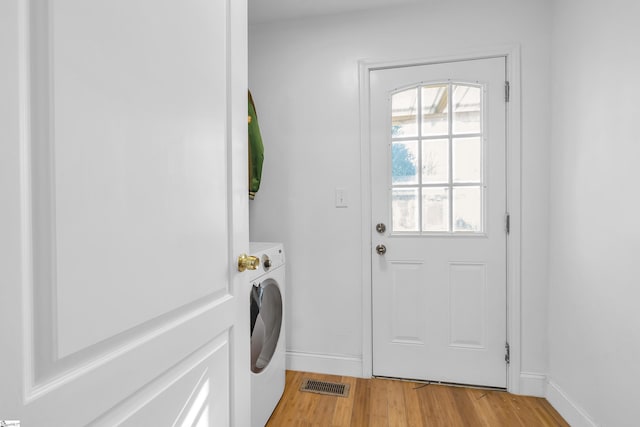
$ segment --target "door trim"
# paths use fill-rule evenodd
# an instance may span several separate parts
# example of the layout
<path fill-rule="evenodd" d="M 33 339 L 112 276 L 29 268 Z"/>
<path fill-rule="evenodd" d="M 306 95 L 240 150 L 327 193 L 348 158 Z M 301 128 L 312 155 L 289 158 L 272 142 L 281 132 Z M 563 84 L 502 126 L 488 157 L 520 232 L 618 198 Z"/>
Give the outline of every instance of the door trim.
<path fill-rule="evenodd" d="M 372 337 L 372 250 L 371 231 L 373 226 L 371 207 L 371 158 L 369 126 L 370 122 L 370 98 L 369 91 L 371 71 L 389 68 L 395 68 L 501 57 L 506 57 L 506 77 L 510 84 L 510 98 L 507 104 L 506 119 L 506 153 L 507 209 L 510 215 L 510 231 L 507 238 L 507 339 L 510 345 L 510 363 L 507 368 L 507 391 L 519 394 L 520 388 L 521 354 L 521 272 L 521 93 L 520 70 L 520 45 L 506 45 L 448 55 L 411 59 L 379 60 L 359 60 L 360 165 L 361 169 L 362 225 L 361 233 L 362 287 L 362 377 L 371 377 L 373 360 Z"/>

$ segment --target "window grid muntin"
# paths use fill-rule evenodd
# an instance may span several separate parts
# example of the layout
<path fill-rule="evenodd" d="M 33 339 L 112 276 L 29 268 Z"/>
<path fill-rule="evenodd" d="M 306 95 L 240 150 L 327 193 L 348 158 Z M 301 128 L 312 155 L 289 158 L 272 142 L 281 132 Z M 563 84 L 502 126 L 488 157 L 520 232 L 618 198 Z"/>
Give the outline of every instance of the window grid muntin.
<path fill-rule="evenodd" d="M 418 109 L 417 107 L 418 135 L 418 174 L 417 172 L 418 178 L 418 220 L 419 232 L 422 233 L 423 227 L 423 211 L 422 204 L 423 206 L 422 197 L 423 180 L 422 173 L 422 149 L 423 144 L 421 138 L 423 134 L 423 116 L 422 107 L 423 109 L 422 100 L 422 87 L 418 84 L 417 89 Z"/>
<path fill-rule="evenodd" d="M 471 82 L 450 81 L 424 83 L 396 90 L 391 93 L 390 104 L 393 95 L 411 90 L 417 90 L 417 136 L 408 137 L 396 136 L 391 136 L 390 150 L 394 142 L 411 141 L 418 141 L 418 156 L 417 160 L 418 170 L 417 174 L 418 184 L 390 184 L 390 194 L 394 189 L 407 188 L 418 189 L 418 201 L 417 206 L 419 231 L 395 231 L 392 223 L 391 234 L 396 235 L 418 236 L 423 235 L 443 235 L 447 236 L 462 235 L 480 236 L 485 234 L 485 203 L 486 197 L 485 174 L 485 114 L 485 88 L 483 84 Z M 453 89 L 455 85 L 460 86 L 479 88 L 480 122 L 480 132 L 466 133 L 453 133 Z M 453 141 L 457 138 L 475 138 L 480 139 L 480 181 L 453 183 Z M 447 105 L 447 134 L 441 134 L 423 135 L 423 109 L 422 96 L 423 88 L 446 85 Z M 477 187 L 480 192 L 479 231 L 455 231 L 453 201 L 454 203 L 454 188 Z M 422 152 L 423 148 L 423 141 L 448 139 L 448 183 L 424 183 L 422 174 L 423 164 Z M 425 231 L 423 225 L 423 188 L 444 188 L 446 187 L 448 196 L 448 231 Z M 393 218 L 393 205 L 390 203 L 390 217 Z"/>

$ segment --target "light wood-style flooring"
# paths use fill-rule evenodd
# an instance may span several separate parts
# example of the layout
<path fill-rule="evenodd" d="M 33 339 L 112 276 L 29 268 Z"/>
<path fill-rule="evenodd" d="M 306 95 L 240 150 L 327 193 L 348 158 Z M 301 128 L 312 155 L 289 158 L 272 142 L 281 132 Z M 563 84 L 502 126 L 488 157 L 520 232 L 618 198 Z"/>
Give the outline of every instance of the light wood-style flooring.
<path fill-rule="evenodd" d="M 266 427 L 301 426 L 405 426 L 411 427 L 428 426 L 569 426 L 545 399 L 515 395 L 508 392 L 385 379 L 367 379 L 287 371 L 284 394 Z M 349 383 L 351 388 L 348 398 L 323 395 L 298 391 L 304 378 L 326 381 Z"/>

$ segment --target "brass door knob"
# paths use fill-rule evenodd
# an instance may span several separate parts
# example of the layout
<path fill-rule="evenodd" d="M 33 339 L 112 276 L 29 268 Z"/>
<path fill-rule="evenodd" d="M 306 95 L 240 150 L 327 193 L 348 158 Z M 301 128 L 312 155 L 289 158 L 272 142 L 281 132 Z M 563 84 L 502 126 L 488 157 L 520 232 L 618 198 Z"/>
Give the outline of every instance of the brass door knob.
<path fill-rule="evenodd" d="M 256 270 L 260 264 L 260 259 L 254 256 L 250 256 L 245 254 L 241 254 L 238 259 L 238 271 L 243 272 L 246 270 Z"/>

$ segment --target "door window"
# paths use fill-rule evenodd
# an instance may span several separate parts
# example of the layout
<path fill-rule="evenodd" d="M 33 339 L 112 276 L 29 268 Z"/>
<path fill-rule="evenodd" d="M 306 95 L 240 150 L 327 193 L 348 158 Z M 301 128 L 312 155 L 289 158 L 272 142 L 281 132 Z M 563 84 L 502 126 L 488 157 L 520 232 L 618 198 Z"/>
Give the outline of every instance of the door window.
<path fill-rule="evenodd" d="M 484 169 L 483 98 L 484 88 L 482 84 L 462 82 L 444 82 L 435 84 L 419 85 L 393 92 L 391 96 L 391 178 L 391 200 L 392 232 L 402 234 L 484 234 L 484 204 L 486 187 L 484 183 Z"/>

